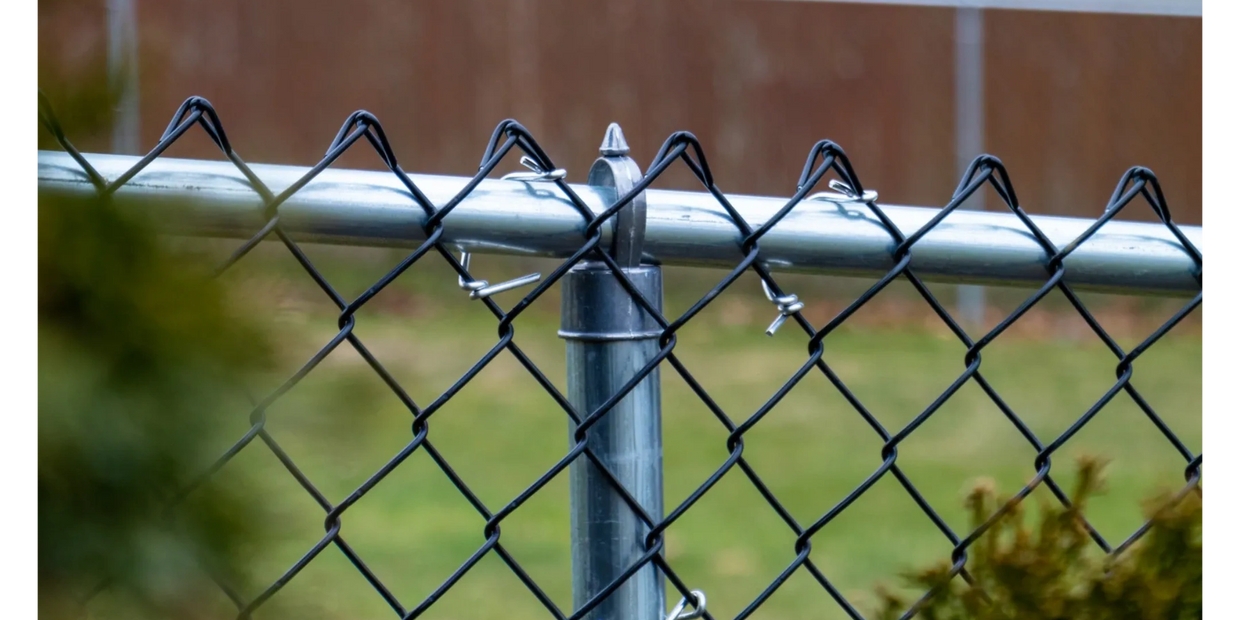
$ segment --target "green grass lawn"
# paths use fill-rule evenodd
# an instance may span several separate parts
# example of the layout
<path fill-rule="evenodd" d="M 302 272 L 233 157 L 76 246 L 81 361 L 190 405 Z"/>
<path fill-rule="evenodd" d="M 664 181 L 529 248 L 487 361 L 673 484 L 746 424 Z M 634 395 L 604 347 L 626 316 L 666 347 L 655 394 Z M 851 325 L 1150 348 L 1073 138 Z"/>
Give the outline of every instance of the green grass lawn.
<path fill-rule="evenodd" d="M 332 502 L 344 498 L 411 440 L 410 414 L 346 343 L 268 410 L 268 430 Z M 568 451 L 567 417 L 511 355 L 502 354 L 430 419 L 429 438 L 488 507 L 499 510 Z M 407 608 L 416 605 L 483 543 L 483 520 L 424 452 L 418 451 L 343 515 L 343 535 Z M 803 526 L 813 522 L 880 466 L 882 441 L 823 376 L 814 371 L 746 436 L 745 457 Z M 736 468 L 668 530 L 665 556 L 683 580 L 706 593 L 715 618 L 732 618 L 793 560 L 795 536 Z M 432 401 L 496 342 L 495 320 L 439 270 L 407 277 L 359 313 L 356 333 L 420 405 Z M 982 477 L 1012 493 L 1033 476 L 1034 451 L 976 385 L 970 382 L 901 445 L 898 464 L 957 533 L 967 533 L 963 496 Z M 826 339 L 826 361 L 891 433 L 910 421 L 963 371 L 964 347 L 941 328 L 927 327 L 928 310 L 912 304 L 897 325 L 847 325 Z M 745 420 L 784 382 L 806 358 L 805 336 L 790 323 L 772 339 L 762 333 L 775 312 L 748 278 L 682 331 L 676 352 L 736 423 Z M 813 560 L 864 613 L 872 610 L 874 585 L 895 582 L 900 572 L 947 558 L 952 548 L 893 477 L 887 476 L 813 539 Z M 982 373 L 1045 443 L 1063 431 L 1114 383 L 1115 359 L 1096 339 L 1025 333 L 1001 338 L 984 351 Z M 1087 516 L 1114 545 L 1142 523 L 1140 500 L 1153 491 L 1181 484 L 1184 462 L 1127 396 L 1121 394 L 1054 457 L 1055 471 L 1070 486 L 1075 454 L 1110 458 L 1108 493 L 1091 505 Z M 268 533 L 254 548 L 244 593 L 254 597 L 323 536 L 323 512 L 264 447 L 255 442 L 211 481 L 257 492 Z M 567 472 L 563 473 L 503 522 L 501 542 L 567 614 L 572 611 Z M 668 365 L 662 371 L 666 507 L 675 507 L 725 461 L 727 432 Z M 1134 384 L 1194 452 L 1201 447 L 1201 340 L 1199 327 L 1177 329 L 1137 362 Z M 333 546 L 328 548 L 255 615 L 260 617 L 391 618 L 392 611 Z M 282 360 L 255 395 L 275 387 L 336 332 L 332 307 L 300 287 L 293 296 L 279 278 L 246 288 L 241 302 L 275 317 Z M 487 556 L 422 617 L 441 619 L 551 617 L 497 556 Z M 518 320 L 516 341 L 563 391 L 565 346 L 556 336 L 558 299 L 548 298 Z M 806 571 L 799 571 L 755 615 L 759 618 L 844 618 L 844 614 Z M 669 314 L 682 309 L 720 273 L 698 271 L 682 280 L 669 272 Z M 239 398 L 237 411 L 220 421 L 238 436 L 245 432 L 246 403 Z M 432 295 L 416 294 L 431 277 L 444 284 Z M 815 291 L 803 287 L 803 297 L 814 307 Z M 1041 489 L 1029 501 L 1050 499 Z"/>

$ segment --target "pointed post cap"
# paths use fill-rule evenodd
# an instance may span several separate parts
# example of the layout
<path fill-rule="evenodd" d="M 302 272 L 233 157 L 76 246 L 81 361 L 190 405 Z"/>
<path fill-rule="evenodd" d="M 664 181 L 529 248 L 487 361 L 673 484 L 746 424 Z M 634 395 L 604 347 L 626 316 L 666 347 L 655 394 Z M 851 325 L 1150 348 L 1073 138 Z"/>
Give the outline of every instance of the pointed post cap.
<path fill-rule="evenodd" d="M 619 124 L 614 122 L 609 124 L 600 148 L 600 154 L 605 157 L 627 155 L 630 150 Z"/>

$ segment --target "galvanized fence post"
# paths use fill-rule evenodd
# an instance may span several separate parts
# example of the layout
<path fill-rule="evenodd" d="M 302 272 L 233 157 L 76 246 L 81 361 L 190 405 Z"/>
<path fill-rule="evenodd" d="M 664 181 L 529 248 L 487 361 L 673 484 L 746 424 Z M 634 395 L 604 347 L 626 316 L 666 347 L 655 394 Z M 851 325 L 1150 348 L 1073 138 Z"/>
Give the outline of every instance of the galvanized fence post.
<path fill-rule="evenodd" d="M 604 263 L 586 260 L 571 270 L 563 280 L 561 337 L 566 340 L 568 397 L 580 414 L 587 415 L 620 390 L 658 352 L 659 325 L 645 312 Z M 595 464 L 582 456 L 570 466 L 571 522 L 574 608 L 579 608 L 636 562 L 644 553 L 643 541 L 649 530 Z M 588 430 L 587 446 L 654 519 L 663 517 L 661 396 L 659 372 L 657 368 Z M 662 306 L 662 273 L 660 267 L 641 264 L 646 212 L 644 192 L 615 216 L 610 251 L 626 275 L 659 310 Z M 586 616 L 590 620 L 660 620 L 665 612 L 663 577 L 654 565 L 648 563 Z M 611 124 L 587 181 L 594 186 L 612 187 L 621 195 L 642 178 L 640 169 L 631 157 L 619 126 Z M 575 425 L 570 423 L 570 444 L 574 444 Z"/>

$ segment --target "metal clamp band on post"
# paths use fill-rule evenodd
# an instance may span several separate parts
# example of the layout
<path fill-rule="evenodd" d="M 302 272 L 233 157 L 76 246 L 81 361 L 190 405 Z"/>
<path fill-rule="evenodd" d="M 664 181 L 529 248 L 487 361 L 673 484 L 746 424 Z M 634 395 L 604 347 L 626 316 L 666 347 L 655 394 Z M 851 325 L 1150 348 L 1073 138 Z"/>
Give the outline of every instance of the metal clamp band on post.
<path fill-rule="evenodd" d="M 621 284 L 616 274 L 602 261 L 582 261 L 563 278 L 561 337 L 567 341 L 568 398 L 581 415 L 588 415 L 616 393 L 658 353 L 659 326 Z M 571 465 L 571 522 L 574 606 L 579 609 L 641 558 L 645 550 L 643 544 L 649 529 L 594 463 L 582 456 Z M 655 519 L 663 517 L 661 410 L 660 378 L 657 368 L 588 429 L 587 446 L 646 511 Z M 662 310 L 662 272 L 658 266 L 641 265 L 646 213 L 644 191 L 612 217 L 614 223 L 610 252 L 627 277 L 657 309 Z M 665 595 L 662 576 L 654 565 L 647 564 L 585 616 L 590 620 L 647 620 L 665 617 Z M 613 188 L 619 196 L 632 189 L 643 175 L 632 158 L 618 124 L 609 125 L 599 154 L 589 174 L 590 185 Z M 575 444 L 576 425 L 570 422 L 570 444 Z"/>

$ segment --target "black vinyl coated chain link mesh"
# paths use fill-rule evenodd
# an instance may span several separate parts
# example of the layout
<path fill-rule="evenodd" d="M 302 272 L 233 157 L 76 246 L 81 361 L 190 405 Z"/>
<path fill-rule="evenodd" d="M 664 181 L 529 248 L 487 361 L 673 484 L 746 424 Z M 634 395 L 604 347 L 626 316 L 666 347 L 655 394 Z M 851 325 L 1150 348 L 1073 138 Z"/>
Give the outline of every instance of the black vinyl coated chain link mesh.
<path fill-rule="evenodd" d="M 986 154 L 973 161 L 947 205 L 918 231 L 906 237 L 867 194 L 843 150 L 833 142 L 822 140 L 810 150 L 795 193 L 775 215 L 756 229 L 748 225 L 717 186 L 699 141 L 689 132 L 675 132 L 665 141 L 642 179 L 605 211 L 595 216 L 562 177 L 549 179 L 580 213 L 584 226 L 581 247 L 507 312 L 486 296 L 480 299 L 498 320 L 499 341 L 445 392 L 428 405 L 416 403 L 354 333 L 357 310 L 413 265 L 434 252 L 466 281 L 474 280 L 444 242 L 445 219 L 516 147 L 544 171 L 557 167 L 525 128 L 514 120 L 500 122 L 486 146 L 478 171 L 453 199 L 436 208 L 401 168 L 378 119 L 362 110 L 348 116 L 321 161 L 283 192 L 274 195 L 235 152 L 211 103 L 200 97 L 190 97 L 180 106 L 157 145 L 128 171 L 111 181 L 105 180 L 67 140 L 44 97 L 40 93 L 40 119 L 105 198 L 124 185 L 194 126 L 199 125 L 263 198 L 266 224 L 232 254 L 217 273 L 228 269 L 262 241 L 274 234 L 339 310 L 338 332 L 290 378 L 252 408 L 249 430 L 175 499 L 177 503 L 258 438 L 325 511 L 324 536 L 265 590 L 248 598 L 217 578 L 243 619 L 251 615 L 332 544 L 343 553 L 398 616 L 411 620 L 426 611 L 488 553 L 496 553 L 556 620 L 576 620 L 583 617 L 642 567 L 653 562 L 679 594 L 692 602 L 691 585 L 684 583 L 663 556 L 663 533 L 735 466 L 740 469 L 797 537 L 788 566 L 735 619 L 748 618 L 798 569 L 804 568 L 851 618 L 864 618 L 811 560 L 812 537 L 862 496 L 882 477 L 891 474 L 953 546 L 951 574 L 972 582 L 965 566 L 970 545 L 1039 485 L 1044 485 L 1067 507 L 1070 498 L 1051 475 L 1051 457 L 1121 391 L 1130 397 L 1186 461 L 1184 493 L 1200 491 L 1202 455 L 1192 453 L 1153 410 L 1132 382 L 1133 362 L 1202 302 L 1201 292 L 1132 350 L 1126 352 L 1098 323 L 1064 279 L 1064 259 L 1139 196 L 1174 235 L 1196 267 L 1195 278 L 1201 282 L 1202 255 L 1173 222 L 1157 179 L 1147 168 L 1133 167 L 1122 176 L 1102 216 L 1073 242 L 1056 248 L 1021 208 L 1002 162 Z M 808 337 L 808 358 L 785 384 L 758 409 L 738 423 L 727 415 L 675 355 L 677 332 L 748 270 L 754 270 L 777 300 L 785 295 L 760 259 L 762 237 L 805 199 L 830 171 L 841 179 L 833 186 L 863 200 L 893 238 L 892 269 L 823 327 L 815 327 L 797 311 L 780 306 Z M 513 341 L 513 321 L 583 259 L 605 262 L 634 300 L 662 326 L 659 352 L 617 393 L 593 411 L 578 411 Z M 412 414 L 412 437 L 408 444 L 344 499 L 333 503 L 313 485 L 265 428 L 267 408 L 312 371 L 328 354 L 345 342 L 356 350 Z M 356 299 L 344 299 L 281 228 L 279 206 L 364 138 L 408 191 L 413 207 L 424 210 L 426 241 Z M 505 352 L 515 357 L 576 424 L 575 443 L 564 457 L 506 505 L 495 511 L 483 504 L 430 441 L 429 419 L 495 358 Z M 559 608 L 501 544 L 500 523 L 578 458 L 591 459 L 650 530 L 642 543 L 645 553 L 616 580 L 569 614 Z M 426 598 L 411 606 L 397 599 L 345 540 L 340 521 L 347 511 L 417 450 L 424 450 L 485 520 L 485 542 Z M 603 225 L 676 162 L 681 161 L 730 216 L 741 236 L 736 267 L 681 316 L 668 319 L 640 294 L 601 244 Z M 824 339 L 898 277 L 908 281 L 967 350 L 964 371 L 934 401 L 902 429 L 887 430 L 854 395 L 824 359 Z M 590 429 L 636 385 L 666 361 L 728 430 L 728 458 L 681 503 L 662 517 L 648 514 L 587 447 Z M 743 456 L 745 435 L 807 375 L 819 371 L 883 440 L 881 465 L 850 493 L 812 523 L 797 522 Z M 897 458 L 899 445 L 970 380 L 979 386 L 1036 451 L 1035 473 L 1025 486 L 976 530 L 962 534 L 952 530 L 901 470 Z M 973 341 L 909 266 L 918 240 L 987 184 L 1046 251 L 1046 282 L 984 336 Z M 982 350 L 1031 308 L 1057 289 L 1117 359 L 1115 384 L 1065 430 L 1049 442 L 1041 441 L 986 380 L 981 371 Z M 1116 546 L 1085 521 L 1091 539 L 1106 553 L 1120 554 L 1148 530 L 1148 523 Z M 904 615 L 911 618 L 935 591 L 929 591 Z"/>

